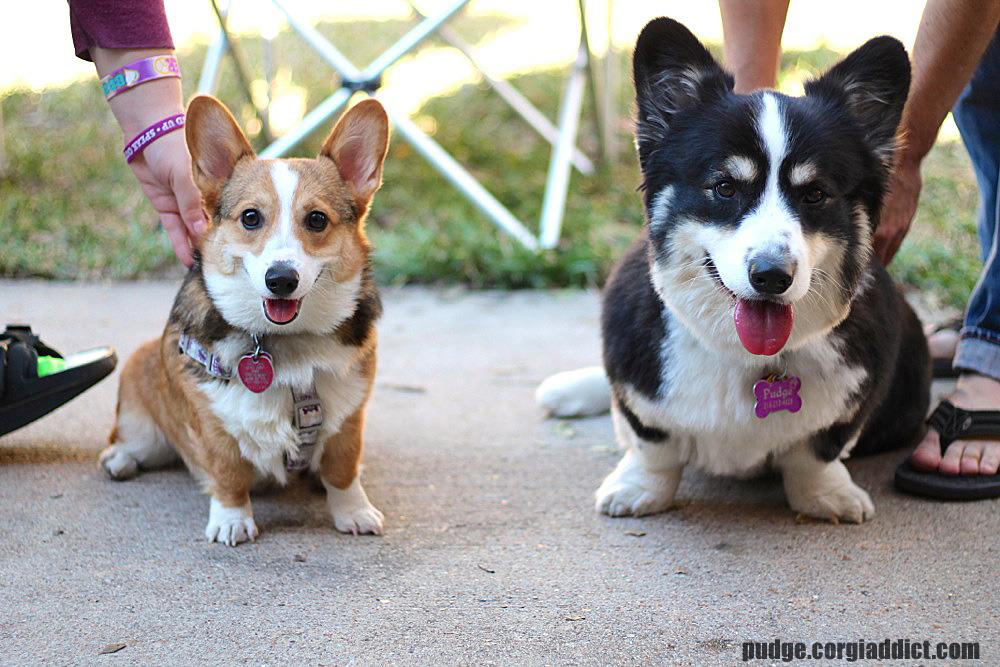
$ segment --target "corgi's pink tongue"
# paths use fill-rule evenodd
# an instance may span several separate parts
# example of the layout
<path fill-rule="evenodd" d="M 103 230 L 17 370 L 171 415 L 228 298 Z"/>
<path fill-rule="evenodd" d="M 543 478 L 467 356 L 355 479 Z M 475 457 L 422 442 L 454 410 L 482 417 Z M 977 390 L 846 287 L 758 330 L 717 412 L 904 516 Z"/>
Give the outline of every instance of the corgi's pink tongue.
<path fill-rule="evenodd" d="M 776 354 L 784 347 L 791 333 L 794 317 L 793 306 L 758 300 L 750 300 L 739 298 L 734 313 L 734 323 L 742 345 L 752 354 L 769 356 Z"/>
<path fill-rule="evenodd" d="M 299 307 L 299 300 L 279 299 L 265 299 L 264 304 L 265 312 L 268 319 L 272 322 L 278 324 L 286 324 L 290 322 L 297 316 Z"/>

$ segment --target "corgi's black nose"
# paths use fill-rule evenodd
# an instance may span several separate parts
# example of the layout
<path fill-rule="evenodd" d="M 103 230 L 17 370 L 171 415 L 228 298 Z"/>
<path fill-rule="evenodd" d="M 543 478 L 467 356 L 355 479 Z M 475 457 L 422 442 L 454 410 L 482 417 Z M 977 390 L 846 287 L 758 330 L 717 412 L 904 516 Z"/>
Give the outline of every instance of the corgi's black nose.
<path fill-rule="evenodd" d="M 759 257 L 751 260 L 748 271 L 750 283 L 757 292 L 765 294 L 775 295 L 784 293 L 792 285 L 795 268 L 794 263 L 786 263 L 763 257 Z"/>
<path fill-rule="evenodd" d="M 265 284 L 268 290 L 277 297 L 286 297 L 294 292 L 298 285 L 299 279 L 297 271 L 288 265 L 282 264 L 276 264 L 267 270 L 265 277 Z"/>

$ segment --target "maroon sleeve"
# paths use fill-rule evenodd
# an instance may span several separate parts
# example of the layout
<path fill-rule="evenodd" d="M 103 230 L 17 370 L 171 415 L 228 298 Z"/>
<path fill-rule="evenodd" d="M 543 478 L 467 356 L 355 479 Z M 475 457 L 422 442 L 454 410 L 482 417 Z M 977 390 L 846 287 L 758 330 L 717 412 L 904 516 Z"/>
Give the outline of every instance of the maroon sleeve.
<path fill-rule="evenodd" d="M 89 49 L 94 46 L 111 49 L 174 48 L 162 0 L 69 0 L 72 35 L 76 54 L 80 59 L 91 60 Z"/>

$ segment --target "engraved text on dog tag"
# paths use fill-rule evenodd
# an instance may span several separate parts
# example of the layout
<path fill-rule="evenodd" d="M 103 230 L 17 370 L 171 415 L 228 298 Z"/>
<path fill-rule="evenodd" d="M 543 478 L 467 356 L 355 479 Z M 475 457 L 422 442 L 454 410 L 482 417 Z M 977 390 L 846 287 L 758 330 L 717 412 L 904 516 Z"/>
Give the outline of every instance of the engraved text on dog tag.
<path fill-rule="evenodd" d="M 785 410 L 794 413 L 801 409 L 802 401 L 798 393 L 802 383 L 798 377 L 774 374 L 761 379 L 752 387 L 756 398 L 755 411 L 755 416 L 761 419 L 766 418 L 770 413 Z"/>
<path fill-rule="evenodd" d="M 267 352 L 261 352 L 257 355 L 249 354 L 242 356 L 238 363 L 238 374 L 245 387 L 256 394 L 264 391 L 272 384 L 274 373 L 271 357 Z"/>

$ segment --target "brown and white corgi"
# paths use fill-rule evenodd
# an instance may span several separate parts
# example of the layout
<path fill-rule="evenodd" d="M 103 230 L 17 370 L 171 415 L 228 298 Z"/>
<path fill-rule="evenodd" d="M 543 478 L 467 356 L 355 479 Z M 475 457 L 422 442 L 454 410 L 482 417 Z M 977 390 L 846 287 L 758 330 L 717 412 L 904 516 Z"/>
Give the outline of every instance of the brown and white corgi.
<path fill-rule="evenodd" d="M 114 479 L 127 479 L 146 469 L 166 465 L 179 454 L 211 498 L 206 538 L 233 546 L 257 537 L 249 493 L 254 480 L 270 478 L 284 484 L 295 471 L 313 472 L 322 480 L 336 529 L 350 534 L 383 533 L 383 514 L 370 503 L 359 479 L 365 412 L 376 368 L 376 322 L 382 307 L 370 270 L 370 246 L 362 227 L 374 192 L 378 189 L 388 142 L 388 118 L 377 100 L 364 100 L 346 112 L 328 136 L 317 159 L 259 160 L 230 113 L 214 98 L 199 95 L 189 103 L 185 130 L 195 178 L 211 221 L 199 241 L 196 260 L 180 288 L 162 337 L 139 348 L 122 369 L 116 424 L 99 462 Z"/>

